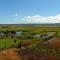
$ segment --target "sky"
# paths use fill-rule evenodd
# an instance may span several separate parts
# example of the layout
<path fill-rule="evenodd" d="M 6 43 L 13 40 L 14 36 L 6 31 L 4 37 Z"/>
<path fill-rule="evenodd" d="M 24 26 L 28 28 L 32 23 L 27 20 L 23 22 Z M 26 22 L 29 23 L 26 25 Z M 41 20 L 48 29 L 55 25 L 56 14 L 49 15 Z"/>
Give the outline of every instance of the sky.
<path fill-rule="evenodd" d="M 39 24 L 44 23 L 60 23 L 60 0 L 0 0 L 0 24 L 21 24 L 34 23 L 41 23 Z"/>

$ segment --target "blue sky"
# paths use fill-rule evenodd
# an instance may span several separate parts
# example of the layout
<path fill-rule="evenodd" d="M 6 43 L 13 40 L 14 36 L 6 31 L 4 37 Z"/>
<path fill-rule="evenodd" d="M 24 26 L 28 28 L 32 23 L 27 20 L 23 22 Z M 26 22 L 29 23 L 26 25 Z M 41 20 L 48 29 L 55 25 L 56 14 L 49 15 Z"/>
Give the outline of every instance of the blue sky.
<path fill-rule="evenodd" d="M 7 24 L 20 23 L 53 23 L 51 22 L 56 23 L 60 22 L 60 0 L 0 0 L 0 24 Z"/>

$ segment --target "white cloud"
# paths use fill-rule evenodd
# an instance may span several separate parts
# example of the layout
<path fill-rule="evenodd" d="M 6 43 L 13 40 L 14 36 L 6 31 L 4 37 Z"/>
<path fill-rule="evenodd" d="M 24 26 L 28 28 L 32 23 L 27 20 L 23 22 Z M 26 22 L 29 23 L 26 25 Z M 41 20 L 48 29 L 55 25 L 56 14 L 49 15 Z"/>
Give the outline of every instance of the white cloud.
<path fill-rule="evenodd" d="M 46 17 L 38 15 L 32 16 L 26 16 L 23 18 L 27 21 L 29 22 L 27 23 L 60 23 L 60 14 L 55 16 L 50 16 Z"/>

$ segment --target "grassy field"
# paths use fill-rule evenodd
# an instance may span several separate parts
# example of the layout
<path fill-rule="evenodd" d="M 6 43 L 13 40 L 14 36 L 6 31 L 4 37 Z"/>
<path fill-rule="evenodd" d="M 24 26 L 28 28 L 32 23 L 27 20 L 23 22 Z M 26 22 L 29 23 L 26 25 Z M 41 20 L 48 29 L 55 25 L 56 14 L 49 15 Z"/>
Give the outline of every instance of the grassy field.
<path fill-rule="evenodd" d="M 30 26 L 28 27 L 28 26 L 19 26 L 18 28 L 17 26 L 0 26 L 0 31 L 5 31 L 6 32 L 6 31 L 23 31 L 23 33 L 22 36 L 16 37 L 15 36 L 12 37 L 10 36 L 10 37 L 0 37 L 0 50 L 8 49 L 8 48 L 13 48 L 13 47 L 21 48 L 22 49 L 22 47 L 24 47 L 24 49 L 33 49 L 33 50 L 36 50 L 40 52 L 43 52 L 43 53 L 48 55 L 60 56 L 60 47 L 59 48 L 52 48 L 53 43 L 50 42 L 51 44 L 46 44 L 46 46 L 43 44 L 44 42 L 49 43 L 48 40 L 45 40 L 40 37 L 38 38 L 38 37 L 34 37 L 34 38 L 32 38 L 32 34 L 43 34 L 43 33 L 47 33 L 47 32 L 56 32 L 56 34 L 55 34 L 53 39 L 58 38 L 56 39 L 59 42 L 60 39 L 59 37 L 60 37 L 60 27 L 57 27 L 57 26 L 51 26 L 50 28 L 49 26 L 42 27 L 42 26 Z M 59 44 L 57 43 L 58 44 L 57 46 L 59 45 L 60 46 L 60 43 Z M 52 41 L 52 39 L 51 40 Z M 59 39 L 59 40 L 58 39 Z M 55 44 L 55 43 L 54 43 Z M 51 44 L 52 44 L 52 45 Z"/>
<path fill-rule="evenodd" d="M 8 39 L 10 38 L 2 38 L 4 39 L 0 39 L 0 50 L 1 50 L 14 47 L 18 45 L 19 42 L 20 44 L 20 40 L 14 39 L 10 39 L 12 38 Z M 16 41 L 16 42 L 15 43 L 15 41 Z"/>
<path fill-rule="evenodd" d="M 11 31 L 11 30 L 15 31 L 19 30 L 30 31 L 38 31 L 36 30 L 44 31 L 42 30 L 49 31 L 60 31 L 60 26 L 0 26 L 0 31 L 7 31 L 5 30 Z"/>
<path fill-rule="evenodd" d="M 29 38 L 28 37 L 31 36 L 31 34 L 41 34 L 46 32 L 56 32 L 57 33 L 57 35 L 60 35 L 60 27 L 57 26 L 50 26 L 50 27 L 48 26 L 43 27 L 43 26 L 0 26 L 0 31 L 25 31 L 29 33 L 23 33 L 23 36 L 22 37 L 19 37 L 19 39 L 16 38 L 17 41 L 19 41 L 19 40 L 28 40 Z M 0 44 L 2 44 L 3 43 L 3 46 L 5 46 L 3 42 L 5 42 L 6 41 L 6 43 L 5 44 L 9 46 L 10 44 L 14 44 L 15 37 L 12 39 L 8 37 L 7 38 L 0 38 Z M 30 38 L 32 41 L 37 41 L 37 40 L 39 41 L 40 39 L 42 41 L 41 38 L 34 38 L 32 39 L 32 38 Z M 9 44 L 9 45 L 8 44 Z M 0 46 L 1 46 L 1 45 Z"/>

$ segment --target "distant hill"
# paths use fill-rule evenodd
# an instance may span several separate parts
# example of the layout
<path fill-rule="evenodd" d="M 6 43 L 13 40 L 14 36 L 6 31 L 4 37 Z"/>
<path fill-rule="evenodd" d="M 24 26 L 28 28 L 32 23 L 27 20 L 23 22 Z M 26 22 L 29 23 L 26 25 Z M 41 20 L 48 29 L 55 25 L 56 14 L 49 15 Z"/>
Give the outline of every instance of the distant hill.
<path fill-rule="evenodd" d="M 0 26 L 60 26 L 60 23 L 55 23 L 53 24 L 0 24 Z"/>

